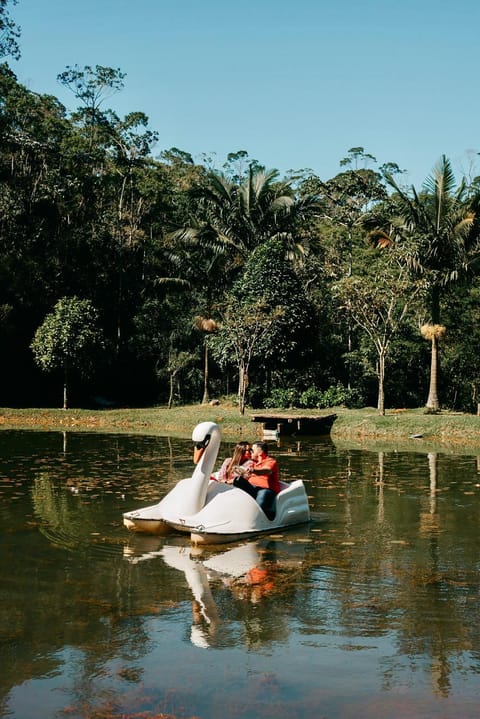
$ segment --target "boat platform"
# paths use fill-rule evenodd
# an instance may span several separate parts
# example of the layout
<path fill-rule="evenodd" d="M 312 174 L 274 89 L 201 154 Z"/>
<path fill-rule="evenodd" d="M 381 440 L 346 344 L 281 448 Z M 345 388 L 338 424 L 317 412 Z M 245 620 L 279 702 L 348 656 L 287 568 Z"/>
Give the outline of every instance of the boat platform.
<path fill-rule="evenodd" d="M 252 422 L 261 423 L 264 437 L 272 437 L 276 438 L 283 435 L 288 436 L 320 436 L 329 434 L 332 426 L 338 415 L 332 414 L 321 416 L 297 415 L 283 413 L 281 414 L 257 414 L 251 415 Z"/>

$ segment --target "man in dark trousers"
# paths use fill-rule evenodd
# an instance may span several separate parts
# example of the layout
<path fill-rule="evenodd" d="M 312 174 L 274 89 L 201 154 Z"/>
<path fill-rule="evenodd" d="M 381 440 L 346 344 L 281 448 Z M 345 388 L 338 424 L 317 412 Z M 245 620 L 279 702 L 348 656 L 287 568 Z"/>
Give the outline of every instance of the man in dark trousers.
<path fill-rule="evenodd" d="M 275 497 L 281 490 L 278 464 L 276 460 L 268 455 L 268 445 L 264 442 L 256 442 L 252 444 L 252 454 L 253 466 L 247 468 L 241 477 L 234 480 L 234 485 L 244 490 L 254 497 L 268 518 L 273 519 L 275 515 Z"/>

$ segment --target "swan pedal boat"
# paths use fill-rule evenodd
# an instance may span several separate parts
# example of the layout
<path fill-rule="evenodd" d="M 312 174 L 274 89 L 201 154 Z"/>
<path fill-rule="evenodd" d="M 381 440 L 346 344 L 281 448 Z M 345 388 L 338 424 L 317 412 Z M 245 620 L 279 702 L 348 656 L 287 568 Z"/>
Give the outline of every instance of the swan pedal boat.
<path fill-rule="evenodd" d="M 196 544 L 204 543 L 210 544 L 231 542 L 309 522 L 310 514 L 308 500 L 303 482 L 299 479 L 290 483 L 280 482 L 282 491 L 276 496 L 275 513 L 273 520 L 268 518 L 253 497 L 246 492 L 229 484 L 216 481 L 212 476 L 221 440 L 220 426 L 212 422 L 202 422 L 195 427 L 192 434 L 194 445 L 194 461 L 196 466 L 192 477 L 181 480 L 158 504 L 123 513 L 123 524 L 131 531 L 152 534 L 167 534 L 173 531 L 190 534 L 191 541 Z"/>

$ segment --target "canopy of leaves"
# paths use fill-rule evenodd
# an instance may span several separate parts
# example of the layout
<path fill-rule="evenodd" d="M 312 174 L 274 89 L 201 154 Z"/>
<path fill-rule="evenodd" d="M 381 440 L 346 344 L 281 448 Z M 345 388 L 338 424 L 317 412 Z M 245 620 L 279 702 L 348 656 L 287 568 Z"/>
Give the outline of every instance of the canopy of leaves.
<path fill-rule="evenodd" d="M 367 220 L 367 225 L 374 226 L 370 236 L 380 246 L 386 247 L 390 243 L 395 243 L 403 253 L 405 262 L 415 275 L 421 276 L 430 289 L 430 312 L 432 322 L 438 323 L 440 316 L 440 295 L 442 287 L 467 277 L 479 261 L 480 255 L 478 219 L 467 197 L 467 187 L 463 180 L 457 187 L 450 161 L 444 155 L 424 184 L 423 191 L 419 194 L 413 186 L 410 192 L 403 190 L 392 176 L 387 173 L 386 179 L 396 192 L 378 215 L 375 211 Z"/>
<path fill-rule="evenodd" d="M 278 365 L 286 362 L 293 352 L 307 351 L 309 344 L 307 339 L 314 329 L 313 311 L 302 284 L 287 257 L 287 242 L 280 238 L 272 238 L 256 248 L 249 258 L 242 276 L 232 288 L 232 295 L 240 305 L 262 305 L 265 312 L 276 312 L 277 315 L 268 332 L 263 336 L 256 349 L 257 355 Z"/>
<path fill-rule="evenodd" d="M 10 17 L 7 7 L 9 0 L 0 0 L 0 57 L 12 56 L 15 60 L 20 58 L 20 48 L 18 43 L 18 39 L 20 35 L 20 29 Z M 17 0 L 11 0 L 12 4 L 16 4 Z"/>
<path fill-rule="evenodd" d="M 103 346 L 102 336 L 98 324 L 98 314 L 90 301 L 73 297 L 69 298 L 65 297 L 58 301 L 52 313 L 46 316 L 45 320 L 36 332 L 31 345 L 37 364 L 45 371 L 74 369 L 78 370 L 83 374 L 88 374 L 88 370 L 92 367 L 95 356 Z"/>

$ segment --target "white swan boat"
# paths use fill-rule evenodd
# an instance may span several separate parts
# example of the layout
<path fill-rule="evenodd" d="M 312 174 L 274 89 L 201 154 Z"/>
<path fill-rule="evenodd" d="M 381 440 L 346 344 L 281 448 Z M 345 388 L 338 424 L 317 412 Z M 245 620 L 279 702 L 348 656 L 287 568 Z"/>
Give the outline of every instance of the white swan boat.
<path fill-rule="evenodd" d="M 305 487 L 300 479 L 290 483 L 280 482 L 282 489 L 276 497 L 275 515 L 273 519 L 268 519 L 259 505 L 248 493 L 231 485 L 216 481 L 211 478 L 220 445 L 221 435 L 219 426 L 212 422 L 202 422 L 195 427 L 192 434 L 194 445 L 194 461 L 196 466 L 192 477 L 181 480 L 158 504 L 123 513 L 124 525 L 131 531 L 153 534 L 165 534 L 171 531 L 190 533 L 193 543 L 223 543 L 274 531 L 310 521 L 310 512 Z"/>

